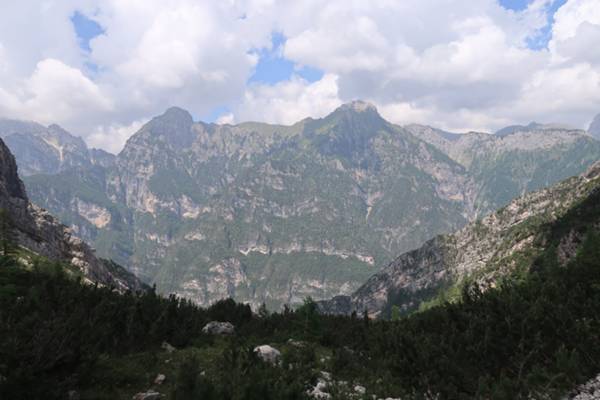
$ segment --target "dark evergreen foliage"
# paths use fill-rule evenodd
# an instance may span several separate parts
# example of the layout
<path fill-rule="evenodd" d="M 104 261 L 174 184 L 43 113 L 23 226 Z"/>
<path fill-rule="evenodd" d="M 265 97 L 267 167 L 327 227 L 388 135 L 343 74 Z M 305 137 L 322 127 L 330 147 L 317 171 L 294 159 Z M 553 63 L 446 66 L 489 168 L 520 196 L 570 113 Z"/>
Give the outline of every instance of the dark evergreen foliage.
<path fill-rule="evenodd" d="M 444 305 L 394 321 L 372 321 L 357 316 L 339 317 L 319 315 L 311 299 L 296 311 L 286 309 L 280 313 L 253 315 L 248 307 L 226 299 L 205 310 L 177 297 L 162 298 L 153 292 L 117 294 L 109 288 L 85 285 L 65 273 L 59 265 L 38 264 L 30 272 L 4 256 L 0 264 L 0 399 L 40 399 L 63 398 L 67 390 L 95 384 L 90 378 L 99 357 L 157 351 L 164 340 L 180 348 L 207 348 L 215 345 L 217 339 L 203 335 L 200 329 L 210 320 L 231 321 L 236 327 L 236 335 L 218 339 L 225 347 L 218 357 L 216 374 L 201 375 L 198 360 L 191 357 L 178 367 L 172 399 L 302 399 L 322 368 L 315 351 L 327 351 L 330 356 L 325 367 L 338 379 L 359 382 L 379 395 L 408 396 L 432 393 L 446 399 L 484 398 L 509 399 L 558 395 L 600 371 L 600 235 L 590 230 L 576 259 L 564 268 L 544 257 L 525 283 L 509 283 L 482 293 L 477 286 L 465 287 L 461 303 Z M 258 360 L 251 349 L 260 342 L 286 344 L 289 338 L 301 341 L 299 346 L 286 346 L 281 366 L 271 366 Z"/>

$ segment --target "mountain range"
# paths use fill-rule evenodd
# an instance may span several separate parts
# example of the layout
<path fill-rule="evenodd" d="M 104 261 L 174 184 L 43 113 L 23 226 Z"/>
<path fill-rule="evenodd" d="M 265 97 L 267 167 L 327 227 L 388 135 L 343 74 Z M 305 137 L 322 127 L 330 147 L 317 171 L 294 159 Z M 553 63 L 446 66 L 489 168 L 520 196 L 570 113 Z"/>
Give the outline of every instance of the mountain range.
<path fill-rule="evenodd" d="M 264 302 L 271 308 L 298 303 L 308 296 L 318 299 L 351 294 L 398 255 L 417 248 L 436 235 L 451 233 L 505 205 L 515 198 L 581 173 L 600 157 L 600 143 L 585 131 L 540 124 L 510 127 L 495 134 L 476 132 L 457 134 L 422 125 L 398 126 L 384 120 L 372 104 L 357 101 L 343 105 L 320 120 L 308 118 L 288 126 L 249 122 L 236 125 L 223 125 L 195 122 L 187 111 L 174 107 L 147 123 L 129 139 L 122 151 L 116 156 L 91 148 L 57 126 L 44 127 L 30 122 L 0 121 L 0 134 L 15 153 L 32 201 L 49 210 L 95 248 L 100 256 L 116 260 L 148 283 L 155 283 L 161 293 L 175 293 L 204 305 L 229 296 L 256 306 Z"/>

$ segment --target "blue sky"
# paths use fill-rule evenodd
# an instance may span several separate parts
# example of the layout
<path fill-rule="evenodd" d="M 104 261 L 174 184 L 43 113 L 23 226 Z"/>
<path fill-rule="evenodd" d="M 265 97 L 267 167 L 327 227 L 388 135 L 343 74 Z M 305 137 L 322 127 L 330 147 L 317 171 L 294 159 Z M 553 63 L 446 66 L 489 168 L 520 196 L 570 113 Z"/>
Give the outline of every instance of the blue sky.
<path fill-rule="evenodd" d="M 553 17 L 555 13 L 561 6 L 565 4 L 567 0 L 556 0 L 551 3 L 549 10 L 549 18 L 548 23 L 537 36 L 529 39 L 527 43 L 531 49 L 541 49 L 546 47 L 551 37 L 551 30 L 553 22 Z M 505 8 L 517 11 L 524 10 L 532 0 L 500 0 L 500 4 Z"/>

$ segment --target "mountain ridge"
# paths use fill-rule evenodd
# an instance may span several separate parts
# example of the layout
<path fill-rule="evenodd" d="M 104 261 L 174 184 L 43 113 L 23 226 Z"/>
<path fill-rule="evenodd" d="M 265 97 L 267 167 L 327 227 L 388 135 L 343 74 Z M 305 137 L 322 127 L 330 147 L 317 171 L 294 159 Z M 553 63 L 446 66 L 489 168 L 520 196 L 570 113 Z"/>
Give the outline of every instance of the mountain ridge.
<path fill-rule="evenodd" d="M 474 282 L 483 289 L 497 286 L 501 280 L 516 274 L 523 273 L 531 266 L 536 257 L 542 253 L 547 243 L 545 226 L 551 224 L 567 213 L 574 205 L 600 193 L 600 160 L 582 174 L 568 179 L 548 188 L 519 197 L 502 209 L 451 234 L 438 236 L 428 241 L 421 247 L 401 255 L 380 272 L 374 275 L 351 296 L 340 296 L 318 303 L 320 311 L 325 313 L 349 315 L 353 312 L 361 313 L 365 311 L 372 317 L 390 316 L 391 306 L 396 306 L 401 312 L 409 313 L 437 300 L 451 301 L 453 296 L 460 295 L 460 288 L 467 282 Z M 565 265 L 576 255 L 578 246 L 582 241 L 582 236 L 572 229 L 560 238 L 560 243 L 556 251 L 560 264 Z M 587 221 L 592 226 L 600 221 Z M 439 297 L 447 293 L 451 297 Z"/>
<path fill-rule="evenodd" d="M 196 123 L 186 111 L 175 107 L 151 120 L 132 136 L 112 164 L 80 166 L 55 174 L 26 176 L 26 184 L 34 202 L 50 209 L 106 257 L 115 259 L 148 282 L 156 283 L 160 292 L 182 295 L 204 305 L 223 297 L 233 297 L 257 307 L 264 302 L 274 309 L 285 303 L 299 304 L 304 297 L 327 298 L 337 294 L 350 294 L 375 271 L 403 252 L 417 247 L 436 234 L 451 232 L 507 203 L 514 197 L 579 173 L 600 156 L 600 145 L 588 135 L 558 131 L 549 136 L 547 131 L 526 132 L 527 146 L 518 144 L 518 133 L 501 140 L 485 133 L 458 135 L 437 132 L 438 144 L 430 142 L 411 127 L 401 127 L 384 120 L 374 107 L 360 101 L 341 106 L 323 118 L 303 120 L 288 126 L 248 122 L 235 125 Z"/>

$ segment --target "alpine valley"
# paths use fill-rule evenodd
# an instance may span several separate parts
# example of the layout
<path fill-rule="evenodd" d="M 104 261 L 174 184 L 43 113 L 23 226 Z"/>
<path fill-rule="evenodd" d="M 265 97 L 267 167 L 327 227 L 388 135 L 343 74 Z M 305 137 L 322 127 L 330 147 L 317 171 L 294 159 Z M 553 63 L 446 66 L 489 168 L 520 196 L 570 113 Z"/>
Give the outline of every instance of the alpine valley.
<path fill-rule="evenodd" d="M 350 295 L 399 255 L 422 246 L 428 239 L 467 227 L 455 235 L 427 242 L 426 258 L 440 253 L 450 239 L 469 251 L 469 263 L 454 258 L 431 263 L 421 279 L 430 279 L 423 287 L 410 286 L 405 312 L 418 308 L 420 300 L 433 301 L 442 287 L 449 292 L 476 263 L 485 264 L 499 254 L 488 249 L 496 240 L 485 233 L 498 231 L 507 236 L 514 221 L 537 215 L 539 207 L 554 214 L 547 192 L 542 192 L 512 203 L 513 199 L 585 172 L 600 156 L 600 143 L 587 131 L 537 123 L 508 127 L 493 134 L 477 132 L 457 134 L 422 125 L 398 126 L 384 120 L 372 104 L 356 101 L 343 105 L 322 119 L 308 118 L 289 126 L 249 122 L 233 126 L 195 122 L 187 111 L 172 107 L 146 124 L 130 138 L 117 156 L 89 147 L 81 140 L 55 125 L 47 127 L 31 122 L 0 120 L 0 135 L 14 154 L 32 202 L 51 211 L 77 235 L 95 247 L 98 255 L 125 266 L 146 283 L 155 285 L 160 293 L 174 293 L 204 306 L 229 297 L 256 307 L 264 302 L 271 309 L 298 304 L 308 297 L 318 300 Z M 356 309 L 367 304 L 365 295 L 381 278 L 377 275 L 351 297 Z M 372 313 L 388 312 L 392 291 L 386 289 L 382 298 L 366 308 Z M 582 184 L 574 181 L 565 190 L 583 194 Z M 438 265 L 452 265 L 452 273 L 437 275 Z M 405 265 L 409 253 L 390 267 Z M 530 210 L 521 203 L 532 198 Z M 535 240 L 523 233 L 523 241 Z"/>

